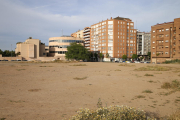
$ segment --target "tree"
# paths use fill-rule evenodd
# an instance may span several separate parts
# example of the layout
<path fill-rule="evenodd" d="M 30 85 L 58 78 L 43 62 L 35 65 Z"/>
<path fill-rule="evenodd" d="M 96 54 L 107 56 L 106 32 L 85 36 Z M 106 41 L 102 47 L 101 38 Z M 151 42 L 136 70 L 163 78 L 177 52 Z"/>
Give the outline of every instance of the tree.
<path fill-rule="evenodd" d="M 101 61 L 104 56 L 102 53 L 101 53 L 99 53 L 99 57 Z"/>
<path fill-rule="evenodd" d="M 0 54 L 3 54 L 3 52 L 0 48 Z"/>
<path fill-rule="evenodd" d="M 132 59 L 137 59 L 138 57 L 138 55 L 137 54 L 133 54 L 132 57 Z"/>
<path fill-rule="evenodd" d="M 98 54 L 95 52 L 94 54 L 95 60 L 96 62 L 98 58 Z"/>
<path fill-rule="evenodd" d="M 109 58 L 109 53 L 106 53 L 106 58 Z"/>
<path fill-rule="evenodd" d="M 151 52 L 148 52 L 148 56 L 150 60 L 151 57 Z"/>
<path fill-rule="evenodd" d="M 122 58 L 122 59 L 126 60 L 127 59 L 127 55 L 123 55 Z"/>
<path fill-rule="evenodd" d="M 67 47 L 67 52 L 65 54 L 66 59 L 70 60 L 69 59 L 81 60 L 85 60 L 85 59 L 89 60 L 89 58 L 90 54 L 86 48 L 83 48 L 85 47 L 80 44 L 75 43 L 71 43 L 70 46 Z"/>

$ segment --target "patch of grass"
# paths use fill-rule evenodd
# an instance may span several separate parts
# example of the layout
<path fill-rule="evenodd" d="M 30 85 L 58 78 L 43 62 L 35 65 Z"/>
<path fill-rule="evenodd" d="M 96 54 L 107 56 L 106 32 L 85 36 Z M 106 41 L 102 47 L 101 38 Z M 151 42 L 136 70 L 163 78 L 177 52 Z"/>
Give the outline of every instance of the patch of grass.
<path fill-rule="evenodd" d="M 151 80 L 147 81 L 150 83 L 157 83 L 155 81 Z"/>
<path fill-rule="evenodd" d="M 37 92 L 41 90 L 42 89 L 31 89 L 27 91 L 33 92 Z"/>
<path fill-rule="evenodd" d="M 120 66 L 124 66 L 131 67 L 136 65 L 132 65 L 125 63 L 118 65 Z"/>
<path fill-rule="evenodd" d="M 15 69 L 18 71 L 24 70 L 26 69 Z"/>
<path fill-rule="evenodd" d="M 26 101 L 22 101 L 20 100 L 16 101 L 10 100 L 10 102 L 19 103 L 24 102 Z"/>
<path fill-rule="evenodd" d="M 169 71 L 171 69 L 169 67 L 155 66 L 147 66 L 145 67 L 141 67 L 137 69 L 134 70 L 136 71 Z"/>
<path fill-rule="evenodd" d="M 178 75 L 179 77 L 180 75 L 180 74 Z"/>
<path fill-rule="evenodd" d="M 154 93 L 150 90 L 145 90 L 141 93 Z"/>
<path fill-rule="evenodd" d="M 168 82 L 164 82 L 161 86 L 161 88 L 165 89 L 169 89 L 180 90 L 180 82 L 176 80 L 174 80 L 170 83 Z"/>
<path fill-rule="evenodd" d="M 112 76 L 109 74 L 107 74 L 107 76 Z"/>
<path fill-rule="evenodd" d="M 178 111 L 177 111 L 169 116 L 169 120 L 180 120 L 180 110 Z"/>
<path fill-rule="evenodd" d="M 163 74 L 160 72 L 154 72 L 154 74 Z"/>
<path fill-rule="evenodd" d="M 79 80 L 83 80 L 87 78 L 88 77 L 81 77 L 83 78 L 77 77 L 76 77 L 72 79 Z"/>
<path fill-rule="evenodd" d="M 175 99 L 175 103 L 176 103 L 180 102 L 180 99 Z"/>
<path fill-rule="evenodd" d="M 38 66 L 41 67 L 53 67 L 51 66 Z"/>
<path fill-rule="evenodd" d="M 73 65 L 69 65 L 72 66 L 88 66 L 85 64 L 75 64 Z"/>
<path fill-rule="evenodd" d="M 155 76 L 151 74 L 147 74 L 147 73 L 143 76 Z"/>
<path fill-rule="evenodd" d="M 117 69 L 114 71 L 122 71 L 118 69 Z"/>
<path fill-rule="evenodd" d="M 139 96 L 135 96 L 135 98 L 145 98 L 145 96 L 141 95 L 137 95 Z"/>

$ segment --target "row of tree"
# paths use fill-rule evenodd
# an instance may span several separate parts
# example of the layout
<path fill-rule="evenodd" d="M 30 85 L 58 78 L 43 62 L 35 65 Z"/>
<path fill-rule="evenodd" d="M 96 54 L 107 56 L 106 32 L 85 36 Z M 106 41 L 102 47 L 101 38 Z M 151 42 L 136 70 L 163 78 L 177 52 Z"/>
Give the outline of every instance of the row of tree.
<path fill-rule="evenodd" d="M 0 48 L 0 55 L 1 53 L 3 57 L 11 57 L 9 56 L 15 57 L 16 56 L 15 51 L 11 50 L 13 51 L 6 50 L 2 51 Z"/>
<path fill-rule="evenodd" d="M 83 45 L 75 43 L 71 43 L 70 46 L 67 47 L 67 52 L 65 54 L 66 59 L 70 60 L 68 59 L 83 60 L 92 60 L 97 61 L 99 57 L 101 59 L 105 56 L 101 53 L 97 54 L 96 52 L 94 53 L 89 51 L 85 48 L 84 47 Z M 137 54 L 133 54 L 132 57 L 133 61 L 134 60 L 138 58 L 138 55 Z M 126 60 L 127 59 L 127 55 L 123 55 L 122 58 L 122 59 Z M 109 56 L 108 52 L 106 55 L 107 59 Z M 148 53 L 148 56 L 150 57 L 149 55 L 152 53 Z"/>

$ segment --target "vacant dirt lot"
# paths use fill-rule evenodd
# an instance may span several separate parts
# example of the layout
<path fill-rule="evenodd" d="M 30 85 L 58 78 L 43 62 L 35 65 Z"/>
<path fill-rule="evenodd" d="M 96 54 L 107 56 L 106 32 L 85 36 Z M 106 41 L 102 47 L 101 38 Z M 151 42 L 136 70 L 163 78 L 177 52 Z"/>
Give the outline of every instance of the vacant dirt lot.
<path fill-rule="evenodd" d="M 125 66 L 121 63 L 103 63 L 97 62 L 92 63 L 88 62 L 72 63 L 32 63 L 4 62 L 0 61 L 0 118 L 5 118 L 8 120 L 54 120 L 68 118 L 73 115 L 75 115 L 79 108 L 85 108 L 96 109 L 98 100 L 100 98 L 104 106 L 117 105 L 126 105 L 142 109 L 147 111 L 154 112 L 162 116 L 168 115 L 174 112 L 180 108 L 180 92 L 178 91 L 171 92 L 171 89 L 162 89 L 161 86 L 164 82 L 170 82 L 174 80 L 180 81 L 180 65 L 175 64 L 173 65 L 159 64 L 158 66 L 164 66 L 169 69 L 166 71 L 141 71 L 135 70 L 141 67 L 152 66 L 157 66 L 152 64 L 144 64 L 140 63 L 138 64 L 132 63 Z M 81 65 L 85 63 L 85 66 Z M 151 75 L 144 75 L 149 74 Z"/>

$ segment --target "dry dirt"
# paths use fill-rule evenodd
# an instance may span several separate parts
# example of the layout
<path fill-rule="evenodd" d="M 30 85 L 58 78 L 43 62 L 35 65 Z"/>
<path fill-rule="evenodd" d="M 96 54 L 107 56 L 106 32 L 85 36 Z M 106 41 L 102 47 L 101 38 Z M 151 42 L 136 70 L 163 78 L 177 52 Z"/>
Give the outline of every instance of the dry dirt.
<path fill-rule="evenodd" d="M 158 64 L 158 66 L 162 66 L 171 67 L 171 70 L 167 71 L 136 71 L 137 68 L 149 66 L 155 66 L 154 64 L 130 63 L 129 66 L 119 66 L 120 63 L 83 62 L 75 63 L 32 63 L 4 62 L 0 61 L 0 118 L 5 118 L 8 120 L 53 120 L 69 118 L 70 116 L 75 115 L 79 108 L 85 108 L 96 109 L 98 100 L 100 98 L 104 106 L 117 105 L 125 105 L 142 109 L 147 111 L 156 113 L 161 116 L 169 115 L 180 108 L 180 102 L 174 100 L 180 99 L 180 92 L 176 92 L 169 95 L 162 94 L 170 91 L 171 90 L 161 89 L 162 82 L 170 82 L 175 79 L 180 81 L 180 65 L 174 64 L 169 65 L 165 64 Z M 144 90 L 150 90 L 154 93 L 143 93 Z M 74 66 L 74 64 L 86 64 L 86 66 Z M 154 75 L 155 76 L 144 76 L 146 73 Z M 144 98 L 136 98 L 140 95 L 146 96 Z"/>

